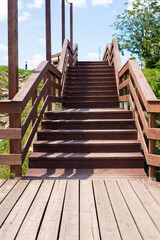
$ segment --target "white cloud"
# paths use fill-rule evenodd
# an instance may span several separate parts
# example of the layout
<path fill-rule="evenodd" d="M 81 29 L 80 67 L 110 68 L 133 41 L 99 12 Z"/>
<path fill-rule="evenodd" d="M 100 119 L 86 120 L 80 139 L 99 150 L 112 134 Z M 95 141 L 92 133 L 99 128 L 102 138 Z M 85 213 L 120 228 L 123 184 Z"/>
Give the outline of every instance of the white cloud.
<path fill-rule="evenodd" d="M 46 60 L 45 59 L 42 55 L 36 54 L 35 54 L 32 59 L 27 61 L 28 63 L 28 69 L 33 69 L 37 67 L 41 62 L 42 61 Z"/>
<path fill-rule="evenodd" d="M 22 9 L 23 7 L 23 5 L 22 0 L 18 0 L 18 9 Z"/>
<path fill-rule="evenodd" d="M 27 5 L 29 9 L 30 8 L 41 8 L 43 6 L 44 2 L 44 0 L 33 0 L 33 3 L 31 3 Z"/>
<path fill-rule="evenodd" d="M 42 46 L 46 46 L 46 42 L 45 39 L 41 38 L 39 38 L 38 41 Z"/>
<path fill-rule="evenodd" d="M 98 60 L 99 59 L 99 55 L 100 54 L 96 53 L 91 52 L 93 53 L 88 53 L 88 54 L 85 58 L 85 59 L 94 60 Z"/>
<path fill-rule="evenodd" d="M 28 12 L 23 12 L 23 15 L 19 16 L 18 19 L 19 22 L 25 21 L 29 19 L 30 15 L 30 13 Z"/>
<path fill-rule="evenodd" d="M 99 5 L 107 7 L 108 5 L 109 4 L 110 4 L 114 1 L 112 0 L 91 0 L 92 5 Z"/>
<path fill-rule="evenodd" d="M 6 56 L 5 58 L 4 56 L 4 61 L 7 62 L 8 62 L 8 56 Z"/>
<path fill-rule="evenodd" d="M 0 51 L 5 51 L 3 52 L 7 51 L 8 48 L 6 48 L 8 47 L 0 43 Z"/>
<path fill-rule="evenodd" d="M 70 0 L 69 2 L 73 3 L 73 6 L 78 7 L 83 7 L 81 8 L 86 7 L 87 7 L 87 5 L 86 0 Z"/>
<path fill-rule="evenodd" d="M 7 7 L 8 3 L 7 5 L 7 0 L 0 0 L 0 21 L 4 21 L 7 17 Z"/>

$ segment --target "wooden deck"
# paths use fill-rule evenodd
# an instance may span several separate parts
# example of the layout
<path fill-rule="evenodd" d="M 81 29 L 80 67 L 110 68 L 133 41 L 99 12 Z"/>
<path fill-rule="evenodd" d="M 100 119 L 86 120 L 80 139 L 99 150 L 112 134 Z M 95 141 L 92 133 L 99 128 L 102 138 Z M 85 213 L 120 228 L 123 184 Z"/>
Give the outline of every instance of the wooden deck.
<path fill-rule="evenodd" d="M 51 239 L 70 240 L 116 240 L 120 239 L 129 240 L 137 240 L 141 239 L 148 240 L 160 240 L 160 183 L 150 181 L 145 179 L 137 180 L 124 180 L 126 179 L 112 180 L 104 179 L 98 180 L 94 179 L 84 180 L 21 180 L 0 180 L 0 239 L 9 240 L 13 239 L 24 240 L 30 240 L 34 239 L 43 240 Z"/>

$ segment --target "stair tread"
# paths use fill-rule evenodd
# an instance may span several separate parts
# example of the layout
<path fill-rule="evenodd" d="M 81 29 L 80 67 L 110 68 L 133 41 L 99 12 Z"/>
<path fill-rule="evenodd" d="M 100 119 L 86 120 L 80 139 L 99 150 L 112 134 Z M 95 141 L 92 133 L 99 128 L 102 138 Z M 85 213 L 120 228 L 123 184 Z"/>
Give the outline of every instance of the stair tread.
<path fill-rule="evenodd" d="M 81 108 L 77 110 L 77 108 L 71 108 L 69 109 L 63 110 L 47 111 L 45 112 L 48 113 L 62 113 L 66 112 L 67 114 L 70 113 L 70 114 L 73 113 L 87 113 L 85 114 L 92 113 L 97 113 L 101 112 L 106 113 L 104 112 L 109 113 L 107 112 L 116 113 L 132 113 L 130 112 L 132 111 L 118 108 Z"/>
<path fill-rule="evenodd" d="M 134 119 L 85 119 L 83 120 L 44 120 L 41 122 L 49 122 L 68 123 L 66 122 L 73 123 L 81 123 L 85 122 L 88 123 L 88 122 L 92 123 L 96 123 L 97 121 L 97 123 L 101 122 L 99 123 L 108 122 L 117 122 L 115 123 L 122 122 L 134 122 Z"/>
<path fill-rule="evenodd" d="M 68 133 L 66 132 L 75 133 L 95 133 L 106 132 L 104 133 L 110 132 L 108 133 L 112 132 L 111 133 L 115 132 L 119 133 L 120 132 L 128 132 L 126 133 L 131 132 L 129 133 L 133 132 L 137 132 L 137 130 L 133 129 L 114 129 L 108 130 L 104 129 L 100 130 L 102 129 L 95 130 L 89 129 L 89 130 L 73 129 L 69 130 L 71 129 L 67 130 L 64 129 L 60 130 L 62 129 L 58 130 L 54 130 L 46 129 L 44 130 L 40 130 L 39 133 L 47 133 L 47 134 L 55 132 L 56 133 Z"/>
<path fill-rule="evenodd" d="M 34 142 L 34 145 L 44 145 L 42 146 L 47 145 L 94 145 L 92 144 L 99 145 L 112 145 L 117 144 L 122 145 L 131 144 L 135 144 L 139 145 L 140 144 L 139 140 L 86 140 L 88 141 L 84 140 L 61 140 L 49 141 L 43 140 L 45 141 L 38 141 Z"/>
<path fill-rule="evenodd" d="M 112 152 L 114 153 L 65 153 L 67 152 L 63 153 L 56 153 L 38 152 L 34 152 L 28 157 L 31 158 L 46 158 L 50 159 L 57 158 L 61 159 L 63 158 L 67 159 L 78 158 L 84 159 L 91 158 L 101 159 L 106 158 L 114 159 L 115 158 L 142 158 L 144 157 L 141 152 L 125 153 L 119 153 L 121 152 L 116 153 Z"/>

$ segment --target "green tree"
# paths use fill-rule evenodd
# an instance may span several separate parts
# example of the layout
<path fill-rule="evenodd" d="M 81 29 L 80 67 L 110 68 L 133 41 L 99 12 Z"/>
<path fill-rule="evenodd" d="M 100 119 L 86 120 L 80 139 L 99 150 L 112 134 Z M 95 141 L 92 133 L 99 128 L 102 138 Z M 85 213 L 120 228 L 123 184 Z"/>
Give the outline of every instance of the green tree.
<path fill-rule="evenodd" d="M 121 52 L 125 49 L 138 56 L 141 62 L 148 68 L 153 68 L 157 67 L 160 62 L 160 23 L 160 7 L 159 0 L 134 0 L 131 6 L 127 6 L 123 13 L 116 16 L 116 21 L 112 25 L 115 29 L 117 33 L 113 35 L 117 38 Z M 129 5 L 126 2 L 125 5 Z"/>

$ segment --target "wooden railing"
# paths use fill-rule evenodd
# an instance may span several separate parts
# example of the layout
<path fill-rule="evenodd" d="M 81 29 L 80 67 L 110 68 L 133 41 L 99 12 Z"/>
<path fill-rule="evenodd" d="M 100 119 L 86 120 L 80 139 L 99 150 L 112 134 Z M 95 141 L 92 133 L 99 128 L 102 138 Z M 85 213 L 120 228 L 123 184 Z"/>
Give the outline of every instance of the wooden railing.
<path fill-rule="evenodd" d="M 149 166 L 149 177 L 154 180 L 156 176 L 156 167 L 160 167 L 160 155 L 156 155 L 156 141 L 160 141 L 160 128 L 156 128 L 156 117 L 160 112 L 160 100 L 156 98 L 156 97 L 147 81 L 137 63 L 136 60 L 128 60 L 126 64 L 122 68 L 121 65 L 120 56 L 118 48 L 117 40 L 114 38 L 111 45 L 108 44 L 103 58 L 104 61 L 108 61 L 109 65 L 114 65 L 116 77 L 118 94 L 121 108 L 129 109 L 129 106 L 132 111 L 134 116 L 138 133 L 147 163 Z"/>
<path fill-rule="evenodd" d="M 53 59 L 51 61 L 54 66 L 57 67 L 58 67 L 60 60 L 61 53 L 56 53 L 58 54 L 51 55 L 51 59 Z"/>
<path fill-rule="evenodd" d="M 65 39 L 63 46 L 59 67 L 57 70 L 49 61 L 43 61 L 36 69 L 19 91 L 12 100 L 0 101 L 0 113 L 5 113 L 12 114 L 15 120 L 15 124 L 12 128 L 4 129 L 0 129 L 0 139 L 8 139 L 12 141 L 13 147 L 10 154 L 0 154 L 0 165 L 7 165 L 14 166 L 15 172 L 15 177 L 20 177 L 22 173 L 22 169 L 21 167 L 27 155 L 29 149 L 31 145 L 45 111 L 48 105 L 48 110 L 52 110 L 52 103 L 62 102 L 62 92 L 64 84 L 67 66 L 76 64 L 77 58 L 77 52 L 78 48 L 76 44 L 73 51 L 69 41 Z M 21 123 L 21 117 L 26 107 L 31 101 L 31 108 L 28 115 L 22 125 Z M 32 128 L 26 141 L 24 146 L 22 146 L 22 140 L 29 128 L 30 124 L 32 124 Z M 38 114 L 38 108 L 41 102 L 42 106 L 40 111 Z"/>

